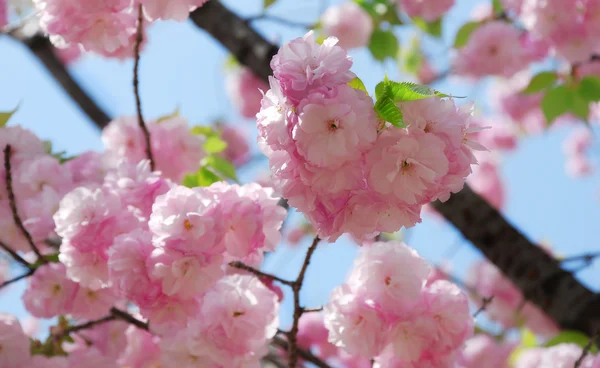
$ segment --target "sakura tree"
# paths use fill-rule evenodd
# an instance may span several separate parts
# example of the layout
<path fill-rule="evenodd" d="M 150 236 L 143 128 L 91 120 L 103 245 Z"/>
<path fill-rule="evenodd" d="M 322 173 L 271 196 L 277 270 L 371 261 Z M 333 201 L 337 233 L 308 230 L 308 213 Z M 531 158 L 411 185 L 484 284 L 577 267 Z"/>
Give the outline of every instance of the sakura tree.
<path fill-rule="evenodd" d="M 501 163 L 537 136 L 569 128 L 563 147 L 567 176 L 593 178 L 595 137 L 600 97 L 600 0 L 348 0 L 316 3 L 320 14 L 305 22 L 294 16 L 294 2 L 283 0 L 256 1 L 254 5 L 214 0 L 0 1 L 0 50 L 6 42 L 25 45 L 99 131 L 98 149 L 57 151 L 42 128 L 19 124 L 21 117 L 40 102 L 17 95 L 18 103 L 0 114 L 0 301 L 0 368 L 312 367 L 447 368 L 600 368 L 597 346 L 600 333 L 600 297 L 579 271 L 589 271 L 599 251 L 562 255 L 550 245 L 524 235 L 507 215 L 508 193 Z M 184 105 L 152 115 L 157 108 L 144 97 L 153 80 L 171 71 L 162 67 L 143 73 L 161 26 L 185 29 L 191 34 L 205 32 L 230 53 L 214 62 L 224 64 L 218 88 L 239 117 L 254 131 L 221 117 L 198 125 Z M 72 75 L 78 64 L 97 60 L 125 68 L 129 113 L 111 117 Z M 425 250 L 413 236 L 427 232 L 428 225 L 456 229 L 460 241 L 443 253 L 436 244 Z M 456 253 L 466 240 L 485 257 L 464 261 Z M 343 253 L 352 260 L 336 277 L 333 272 Z M 257 29 L 279 35 L 277 44 L 267 40 Z M 203 99 L 194 102 L 201 110 L 216 108 Z M 209 90 L 211 73 L 203 73 L 203 90 Z M 66 119 L 53 110 L 44 112 L 48 119 Z M 25 313 L 9 314 L 16 302 Z M 170 47 L 191 47 L 169 39 Z M 320 256 L 327 267 L 316 273 Z"/>

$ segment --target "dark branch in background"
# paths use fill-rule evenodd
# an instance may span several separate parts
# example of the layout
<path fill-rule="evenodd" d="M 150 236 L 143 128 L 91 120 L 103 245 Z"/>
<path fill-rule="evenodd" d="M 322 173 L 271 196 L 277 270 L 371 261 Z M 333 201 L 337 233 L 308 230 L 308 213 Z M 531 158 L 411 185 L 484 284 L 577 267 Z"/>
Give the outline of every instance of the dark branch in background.
<path fill-rule="evenodd" d="M 240 63 L 250 68 L 254 73 L 265 81 L 267 81 L 272 72 L 269 64 L 272 57 L 278 51 L 278 47 L 268 42 L 259 34 L 245 21 L 229 10 L 220 1 L 209 1 L 201 7 L 193 11 L 190 15 L 191 20 L 200 28 L 206 31 L 230 51 Z"/>
<path fill-rule="evenodd" d="M 149 323 L 141 321 L 134 317 L 130 314 L 114 307 L 110 310 L 111 315 L 115 316 L 118 319 L 122 320 L 131 324 L 143 330 L 149 331 Z"/>
<path fill-rule="evenodd" d="M 313 364 L 317 367 L 322 368 L 332 368 L 332 367 L 314 355 L 310 352 L 302 349 L 297 349 L 297 353 L 299 357 L 300 357 L 304 360 Z M 283 349 L 283 350 L 289 351 L 289 346 L 288 342 L 281 338 L 277 336 L 272 339 L 274 345 Z"/>
<path fill-rule="evenodd" d="M 138 19 L 136 39 L 134 50 L 134 62 L 133 83 L 138 123 L 144 135 L 146 146 L 146 153 L 147 157 L 150 161 L 150 167 L 151 171 L 155 171 L 155 163 L 152 152 L 150 136 L 150 133 L 144 121 L 141 105 L 141 101 L 139 87 L 139 73 L 140 51 L 141 45 L 143 41 L 144 19 L 143 10 L 143 6 L 141 3 L 138 7 Z"/>
<path fill-rule="evenodd" d="M 320 240 L 318 236 L 316 236 L 313 241 L 310 247 L 308 248 L 306 256 L 297 278 L 292 284 L 292 288 L 294 299 L 294 307 L 292 328 L 289 333 L 286 334 L 288 338 L 289 342 L 288 358 L 289 362 L 289 368 L 295 368 L 297 363 L 298 355 L 297 336 L 300 316 L 301 317 L 304 312 L 304 308 L 300 306 L 300 291 L 303 285 L 305 274 L 313 254 Z"/>
<path fill-rule="evenodd" d="M 573 272 L 577 272 L 591 266 L 596 259 L 600 256 L 600 252 L 595 252 L 593 253 L 587 253 L 579 255 L 572 256 L 559 260 L 562 266 L 568 263 L 573 263 L 580 262 L 579 266 L 571 270 Z"/>
<path fill-rule="evenodd" d="M 270 21 L 291 27 L 295 27 L 307 29 L 312 29 L 316 25 L 312 24 L 304 23 L 286 19 L 273 15 L 264 13 L 259 15 L 246 18 L 246 22 L 252 22 L 261 20 Z"/>
<path fill-rule="evenodd" d="M 108 114 L 101 108 L 95 102 L 82 88 L 73 78 L 56 54 L 55 49 L 47 37 L 40 34 L 29 36 L 24 33 L 23 29 L 19 28 L 9 33 L 9 36 L 27 46 L 46 68 L 50 75 L 61 85 L 64 90 L 79 107 L 89 118 L 97 128 L 102 129 L 112 120 Z"/>
<path fill-rule="evenodd" d="M 446 203 L 436 202 L 433 206 L 447 219 L 515 284 L 523 293 L 526 298 L 543 309 L 548 316 L 558 323 L 561 328 L 579 330 L 591 336 L 600 328 L 600 298 L 576 280 L 572 274 L 560 268 L 560 264 L 543 250 L 527 239 L 505 220 L 501 214 L 467 186 L 462 191 L 453 195 Z M 266 81 L 271 74 L 270 63 L 278 48 L 255 31 L 242 19 L 224 7 L 220 2 L 211 1 L 191 13 L 191 18 L 198 27 L 204 29 L 231 52 L 239 62 L 250 68 L 255 74 Z"/>
<path fill-rule="evenodd" d="M 4 149 L 4 157 L 5 177 L 9 200 L 9 204 L 11 209 L 13 219 L 16 225 L 29 244 L 31 248 L 42 263 L 46 263 L 46 261 L 35 244 L 31 235 L 25 227 L 18 213 L 15 195 L 13 190 L 12 179 L 12 172 L 10 157 L 11 159 L 12 150 L 11 145 L 7 145 Z"/>
<path fill-rule="evenodd" d="M 561 269 L 560 262 L 555 259 L 542 248 L 533 244 L 506 221 L 502 215 L 466 185 L 462 191 L 453 195 L 446 203 L 434 202 L 434 207 L 447 219 L 516 285 L 522 292 L 525 298 L 538 306 L 563 329 L 578 330 L 592 336 L 600 327 L 600 298 L 576 280 L 570 272 Z"/>

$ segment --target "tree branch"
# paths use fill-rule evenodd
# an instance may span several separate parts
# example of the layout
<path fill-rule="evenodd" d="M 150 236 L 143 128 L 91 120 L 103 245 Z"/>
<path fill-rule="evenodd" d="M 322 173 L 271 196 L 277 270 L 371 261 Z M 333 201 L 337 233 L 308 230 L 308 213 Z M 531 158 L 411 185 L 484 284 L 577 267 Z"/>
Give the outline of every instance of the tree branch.
<path fill-rule="evenodd" d="M 26 273 L 12 279 L 7 280 L 0 284 L 0 289 L 1 289 L 11 284 L 26 278 L 34 274 L 34 273 L 36 269 L 32 268 Z"/>
<path fill-rule="evenodd" d="M 229 263 L 229 266 L 239 269 L 247 271 L 251 273 L 260 278 L 264 278 L 273 280 L 289 286 L 293 286 L 293 282 L 286 280 L 280 278 L 274 275 L 266 273 L 249 266 L 239 261 L 236 261 Z"/>
<path fill-rule="evenodd" d="M 31 235 L 25 227 L 18 213 L 15 195 L 13 189 L 12 180 L 12 176 L 11 159 L 12 149 L 11 145 L 7 145 L 4 149 L 4 157 L 5 177 L 7 190 L 9 199 L 9 203 L 11 210 L 13 219 L 15 224 L 26 239 L 32 249 L 38 258 L 42 263 L 46 263 L 46 261 L 43 257 L 35 243 Z"/>
<path fill-rule="evenodd" d="M 143 41 L 143 32 L 144 22 L 143 5 L 139 3 L 138 10 L 137 31 L 135 44 L 134 47 L 134 60 L 133 83 L 138 121 L 139 126 L 143 133 L 145 139 L 146 149 L 146 155 L 150 162 L 150 167 L 151 171 L 155 171 L 155 162 L 153 156 L 151 145 L 150 133 L 145 123 L 142 112 L 139 88 L 139 73 L 140 51 L 141 45 Z"/>
<path fill-rule="evenodd" d="M 64 90 L 79 107 L 89 118 L 97 128 L 102 129 L 112 120 L 108 114 L 101 108 L 95 102 L 82 88 L 73 78 L 56 54 L 55 49 L 47 37 L 40 34 L 36 34 L 32 36 L 26 35 L 23 29 L 19 28 L 8 33 L 9 36 L 27 46 L 30 50 L 40 61 L 51 75 L 61 86 Z"/>
<path fill-rule="evenodd" d="M 522 292 L 525 298 L 538 306 L 563 329 L 579 330 L 591 336 L 600 328 L 600 298 L 576 280 L 572 274 L 562 269 L 559 262 L 541 248 L 533 244 L 506 221 L 500 213 L 466 185 L 462 191 L 453 195 L 446 203 L 437 202 L 433 203 L 434 207 L 447 219 L 517 286 Z"/>
<path fill-rule="evenodd" d="M 313 364 L 317 367 L 322 368 L 332 368 L 332 367 L 314 355 L 310 352 L 302 349 L 297 349 L 297 353 L 302 359 L 307 361 Z M 287 351 L 289 350 L 289 343 L 280 337 L 276 336 L 272 340 L 274 345 L 279 347 Z"/>
<path fill-rule="evenodd" d="M 13 259 L 24 266 L 28 268 L 31 268 L 31 264 L 28 262 L 23 258 L 15 251 L 11 248 L 2 242 L 0 242 L 0 248 L 1 248 L 11 255 Z"/>

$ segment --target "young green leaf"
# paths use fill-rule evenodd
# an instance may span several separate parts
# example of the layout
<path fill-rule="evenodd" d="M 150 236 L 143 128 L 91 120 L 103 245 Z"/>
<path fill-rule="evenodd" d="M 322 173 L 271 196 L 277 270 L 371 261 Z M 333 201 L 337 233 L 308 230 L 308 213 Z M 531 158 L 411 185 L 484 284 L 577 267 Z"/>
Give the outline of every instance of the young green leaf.
<path fill-rule="evenodd" d="M 4 127 L 12 116 L 16 113 L 20 106 L 20 102 L 13 110 L 6 112 L 0 112 L 0 127 Z"/>
<path fill-rule="evenodd" d="M 156 120 L 156 123 L 160 123 L 167 120 L 172 119 L 170 118 L 178 117 L 180 112 L 179 111 L 179 107 L 177 107 L 174 111 L 174 112 L 168 115 L 160 117 Z"/>
<path fill-rule="evenodd" d="M 401 111 L 391 97 L 384 96 L 380 99 L 378 99 L 374 107 L 377 114 L 382 120 L 389 122 L 395 126 L 402 128 L 406 126 L 403 123 L 403 117 Z"/>
<path fill-rule="evenodd" d="M 263 9 L 266 9 L 272 5 L 277 1 L 275 0 L 264 0 L 263 7 Z"/>
<path fill-rule="evenodd" d="M 212 127 L 208 126 L 195 126 L 191 128 L 191 133 L 197 135 L 201 135 L 208 136 L 212 134 L 214 134 L 214 130 Z"/>
<path fill-rule="evenodd" d="M 547 91 L 541 102 L 541 107 L 548 125 L 549 125 L 557 118 L 570 110 L 572 103 L 573 92 L 563 85 L 557 86 Z"/>
<path fill-rule="evenodd" d="M 589 102 L 580 95 L 576 93 L 572 93 L 572 99 L 570 109 L 571 112 L 582 120 L 587 121 L 590 111 Z"/>
<path fill-rule="evenodd" d="M 568 330 L 564 330 L 554 337 L 548 341 L 544 346 L 549 347 L 565 343 L 570 343 L 578 345 L 583 348 L 587 345 L 590 339 L 587 335 L 583 333 L 578 331 Z M 598 350 L 595 344 L 592 344 L 590 351 L 593 354 L 597 354 Z"/>
<path fill-rule="evenodd" d="M 530 94 L 535 93 L 553 86 L 557 79 L 557 75 L 556 72 L 541 72 L 533 77 L 526 88 L 523 91 L 524 94 Z"/>
<path fill-rule="evenodd" d="M 222 175 L 223 177 L 232 179 L 237 181 L 236 170 L 235 165 L 234 165 L 223 157 L 215 155 L 207 156 L 203 161 L 204 166 L 214 169 L 218 173 Z"/>
<path fill-rule="evenodd" d="M 480 22 L 468 22 L 463 25 L 458 31 L 456 35 L 455 40 L 453 47 L 456 48 L 460 48 L 466 45 L 471 35 L 481 24 Z"/>
<path fill-rule="evenodd" d="M 435 37 L 441 37 L 442 33 L 442 18 L 439 19 L 433 22 L 428 22 L 420 18 L 412 18 L 413 22 L 416 26 L 424 31 L 429 34 Z"/>
<path fill-rule="evenodd" d="M 397 38 L 391 30 L 384 31 L 378 29 L 373 32 L 368 46 L 371 53 L 375 59 L 379 61 L 383 61 L 388 58 L 395 58 L 399 50 L 399 46 Z"/>
<path fill-rule="evenodd" d="M 595 76 L 585 76 L 579 83 L 578 90 L 578 94 L 585 100 L 591 102 L 595 102 L 600 101 L 600 78 Z"/>
<path fill-rule="evenodd" d="M 368 95 L 368 93 L 364 84 L 360 78 L 356 77 L 348 83 L 349 86 L 355 89 L 357 89 L 363 91 Z"/>
<path fill-rule="evenodd" d="M 214 134 L 216 135 L 210 135 L 207 137 L 203 147 L 208 154 L 217 153 L 221 152 L 227 148 L 227 143 L 221 139 L 218 135 Z"/>
<path fill-rule="evenodd" d="M 500 0 L 493 0 L 492 3 L 494 13 L 500 13 L 504 12 L 504 8 Z"/>

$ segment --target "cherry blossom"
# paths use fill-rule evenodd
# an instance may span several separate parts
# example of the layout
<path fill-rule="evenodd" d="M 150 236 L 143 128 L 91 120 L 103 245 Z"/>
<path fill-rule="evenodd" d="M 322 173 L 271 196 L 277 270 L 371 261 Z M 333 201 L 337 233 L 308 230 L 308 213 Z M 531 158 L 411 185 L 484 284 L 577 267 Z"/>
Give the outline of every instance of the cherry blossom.
<path fill-rule="evenodd" d="M 354 2 L 346 2 L 339 5 L 335 5 L 328 8 L 321 16 L 321 23 L 323 31 L 327 36 L 338 37 L 338 45 L 346 49 L 359 48 L 367 45 L 369 41 L 374 28 L 373 21 L 370 15 L 364 9 Z"/>

